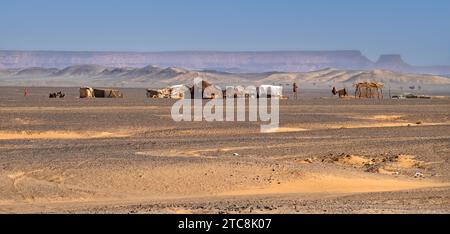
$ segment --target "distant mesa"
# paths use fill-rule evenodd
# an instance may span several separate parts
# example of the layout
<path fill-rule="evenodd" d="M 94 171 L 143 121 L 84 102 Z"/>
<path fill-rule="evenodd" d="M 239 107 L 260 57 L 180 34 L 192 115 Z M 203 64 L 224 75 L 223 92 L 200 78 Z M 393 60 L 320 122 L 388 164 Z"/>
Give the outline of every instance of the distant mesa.
<path fill-rule="evenodd" d="M 280 72 L 310 72 L 325 69 L 330 67 L 342 70 L 367 70 L 380 69 L 404 73 L 443 75 L 450 74 L 450 66 L 413 66 L 405 62 L 400 55 L 382 55 L 376 63 L 370 60 L 358 50 L 340 50 L 338 51 L 276 51 L 242 52 L 192 51 L 170 52 L 69 52 L 47 51 L 0 51 L 0 69 L 19 69 L 38 68 L 34 72 L 39 73 L 48 71 L 39 71 L 40 68 L 64 69 L 57 71 L 57 76 L 81 76 L 105 72 L 101 75 L 118 75 L 127 73 L 128 77 L 132 76 L 137 77 L 159 73 L 169 76 L 187 73 L 187 70 L 194 71 L 214 71 L 228 73 L 257 73 Z M 132 67 L 133 74 L 129 74 Z"/>
<path fill-rule="evenodd" d="M 387 69 L 392 70 L 411 69 L 412 66 L 408 64 L 402 59 L 401 55 L 395 54 L 391 54 L 393 55 L 381 55 L 377 62 L 375 64 L 376 67 L 379 68 Z"/>

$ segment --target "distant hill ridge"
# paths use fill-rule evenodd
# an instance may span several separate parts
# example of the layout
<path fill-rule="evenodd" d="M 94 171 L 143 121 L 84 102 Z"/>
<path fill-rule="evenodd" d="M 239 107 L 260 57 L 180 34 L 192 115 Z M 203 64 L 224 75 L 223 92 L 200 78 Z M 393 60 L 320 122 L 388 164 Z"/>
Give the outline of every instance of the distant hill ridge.
<path fill-rule="evenodd" d="M 253 73 L 229 73 L 211 70 L 191 70 L 173 67 L 163 67 L 151 65 L 139 68 L 121 67 L 117 68 L 97 65 L 76 65 L 60 69 L 48 68 L 0 69 L 0 85 L 15 86 L 19 85 L 32 86 L 83 86 L 87 85 L 96 86 L 127 87 L 165 87 L 171 85 L 192 83 L 194 78 L 200 77 L 219 85 L 247 85 L 276 84 L 291 84 L 296 81 L 305 87 L 328 87 L 332 85 L 341 85 L 350 86 L 356 82 L 367 81 L 375 81 L 398 87 L 425 86 L 445 87 L 450 88 L 450 78 L 443 76 L 400 73 L 380 69 L 370 70 L 345 70 L 333 68 L 329 68 L 308 72 L 275 72 Z"/>
<path fill-rule="evenodd" d="M 159 52 L 71 52 L 45 51 L 0 51 L 0 69 L 8 69 L 38 67 L 43 68 L 56 68 L 60 69 L 76 65 L 85 64 L 121 68 L 140 68 L 151 64 L 163 67 L 181 67 L 192 70 L 216 70 L 222 72 L 241 73 L 284 72 L 305 72 L 314 71 L 331 67 L 344 70 L 365 70 L 382 69 L 400 72 L 441 75 L 450 74 L 450 66 L 438 66 L 422 67 L 410 65 L 403 61 L 400 55 L 382 55 L 377 62 L 371 61 L 358 50 L 343 50 L 341 51 L 285 51 L 251 52 L 227 52 L 205 51 Z"/>

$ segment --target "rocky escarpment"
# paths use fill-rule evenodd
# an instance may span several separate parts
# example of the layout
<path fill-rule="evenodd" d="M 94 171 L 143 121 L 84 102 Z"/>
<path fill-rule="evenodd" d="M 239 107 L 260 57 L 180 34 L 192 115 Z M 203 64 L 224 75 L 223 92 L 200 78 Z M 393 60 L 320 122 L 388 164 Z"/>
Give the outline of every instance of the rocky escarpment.
<path fill-rule="evenodd" d="M 289 85 L 295 82 L 300 83 L 302 87 L 317 88 L 328 88 L 332 84 L 351 86 L 357 82 L 372 81 L 381 82 L 393 87 L 409 87 L 413 86 L 428 87 L 449 87 L 450 79 L 442 76 L 415 74 L 408 74 L 377 69 L 373 70 L 346 70 L 330 68 L 309 72 L 275 72 L 253 73 L 228 73 L 211 70 L 205 71 L 197 71 L 174 67 L 162 67 L 151 65 L 140 68 L 120 68 L 95 65 L 76 65 L 61 69 L 45 68 L 33 68 L 0 70 L 0 85 L 11 86 L 79 86 L 142 87 L 165 87 L 169 85 L 188 84 L 192 82 L 194 78 L 201 77 L 215 84 L 224 86 L 229 85 L 251 85 L 274 84 Z"/>
<path fill-rule="evenodd" d="M 381 55 L 377 62 L 375 64 L 376 67 L 390 70 L 395 70 L 393 71 L 400 70 L 410 69 L 413 67 L 412 66 L 408 64 L 402 59 L 401 55 L 397 55 L 396 54 L 392 55 Z"/>
<path fill-rule="evenodd" d="M 162 67 L 181 67 L 191 70 L 211 70 L 234 73 L 257 73 L 278 71 L 279 72 L 307 72 L 325 69 L 330 67 L 345 70 L 365 70 L 382 69 L 396 72 L 441 75 L 450 74 L 450 66 L 434 66 L 422 67 L 410 65 L 403 60 L 400 55 L 382 55 L 377 62 L 372 62 L 359 51 L 353 50 L 345 51 L 283 51 L 261 52 L 225 52 L 203 51 L 165 52 L 140 53 L 134 52 L 89 52 L 25 51 L 0 51 L 0 69 L 38 68 L 56 68 L 60 69 L 82 64 L 117 68 L 111 73 L 119 73 L 129 68 L 141 68 L 150 64 Z M 90 72 L 91 67 L 84 72 Z"/>
<path fill-rule="evenodd" d="M 263 52 L 169 52 L 143 53 L 113 52 L 56 52 L 34 51 L 30 52 L 20 51 L 0 51 L 0 68 L 25 68 L 32 67 L 55 68 L 62 68 L 82 64 L 92 64 L 111 67 L 143 67 L 149 64 L 157 65 L 163 67 L 180 67 L 197 70 L 216 70 L 230 72 L 258 72 L 279 71 L 302 72 L 317 70 L 329 67 L 333 67 L 345 69 L 362 69 L 369 68 L 373 63 L 358 51 L 297 51 Z"/>

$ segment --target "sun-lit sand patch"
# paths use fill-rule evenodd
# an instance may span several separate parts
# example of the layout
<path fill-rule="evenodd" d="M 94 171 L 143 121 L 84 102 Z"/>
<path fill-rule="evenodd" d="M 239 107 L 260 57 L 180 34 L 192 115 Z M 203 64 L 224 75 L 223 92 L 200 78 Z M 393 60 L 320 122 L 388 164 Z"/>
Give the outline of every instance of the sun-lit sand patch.
<path fill-rule="evenodd" d="M 376 122 L 344 122 L 340 124 L 310 124 L 307 128 L 295 127 L 290 127 L 272 128 L 264 131 L 261 133 L 280 133 L 299 132 L 320 130 L 331 129 L 351 129 L 374 128 L 382 128 L 405 127 L 409 127 L 432 126 L 443 126 L 450 125 L 450 122 L 429 123 L 420 121 L 414 122 L 392 122 L 378 121 Z"/>
<path fill-rule="evenodd" d="M 437 126 L 450 125 L 450 123 L 426 123 L 418 122 L 414 123 L 410 122 L 376 122 L 372 123 L 347 123 L 332 125 L 328 126 L 329 129 L 348 129 L 369 128 L 379 128 L 398 127 L 408 127 L 429 126 Z"/>
<path fill-rule="evenodd" d="M 33 139 L 81 139 L 104 138 L 120 138 L 129 136 L 130 134 L 125 133 L 121 132 L 120 133 L 108 132 L 100 132 L 88 131 L 84 132 L 66 131 L 28 131 L 12 132 L 8 132 L 2 131 L 0 134 L 0 140 L 10 140 Z"/>
<path fill-rule="evenodd" d="M 391 164 L 392 166 L 400 168 L 413 168 L 423 164 L 423 162 L 415 159 L 415 157 L 410 155 L 398 155 Z"/>
<path fill-rule="evenodd" d="M 17 172 L 9 174 L 8 173 L 8 178 L 13 179 L 13 180 L 21 177 L 25 175 L 25 172 L 19 171 L 21 172 Z"/>
<path fill-rule="evenodd" d="M 400 115 L 374 115 L 376 116 L 366 117 L 366 119 L 381 120 L 398 120 L 402 118 L 404 116 Z"/>
<path fill-rule="evenodd" d="M 415 159 L 415 156 L 407 155 L 399 155 L 390 161 L 385 163 L 385 165 L 379 168 L 378 168 L 377 172 L 381 174 L 397 175 L 402 169 L 417 169 L 425 166 L 426 164 L 425 162 L 421 161 Z"/>
<path fill-rule="evenodd" d="M 435 99 L 450 99 L 450 96 L 433 96 L 430 98 Z"/>
<path fill-rule="evenodd" d="M 198 157 L 202 156 L 201 153 L 202 152 L 209 152 L 206 150 L 187 150 L 183 151 L 173 150 L 168 150 L 166 151 L 156 151 L 142 152 L 138 152 L 134 153 L 137 155 L 144 156 L 166 157 Z"/>
<path fill-rule="evenodd" d="M 189 214 L 193 214 L 192 211 L 186 209 L 178 208 L 172 208 L 174 209 L 168 209 L 167 210 L 166 209 L 167 213 L 174 214 L 184 214 L 182 215 Z"/>
<path fill-rule="evenodd" d="M 136 155 L 147 156 L 173 157 L 204 157 L 205 155 L 221 155 L 226 154 L 230 156 L 232 156 L 234 152 L 234 151 L 245 150 L 249 150 L 254 149 L 259 147 L 255 146 L 253 147 L 251 146 L 247 147 L 237 147 L 221 148 L 201 149 L 197 149 L 191 150 L 193 149 L 179 150 L 171 150 L 157 151 L 141 152 L 137 152 L 135 153 Z M 209 156 L 209 158 L 213 158 L 215 157 Z M 207 156 L 205 157 L 208 158 Z"/>
<path fill-rule="evenodd" d="M 305 176 L 305 178 L 296 181 L 278 184 L 262 187 L 258 187 L 222 193 L 221 195 L 229 196 L 259 195 L 301 193 L 328 193 L 339 194 L 362 193 L 379 192 L 398 191 L 424 188 L 443 187 L 450 186 L 450 184 L 431 181 L 419 180 L 393 179 L 379 176 L 375 177 L 369 177 L 365 178 L 361 177 L 345 177 L 341 175 L 330 175 L 312 174 L 314 175 Z"/>
<path fill-rule="evenodd" d="M 361 156 L 349 155 L 346 156 L 341 158 L 340 158 L 335 162 L 338 164 L 347 165 L 357 167 L 362 167 L 371 163 L 371 159 L 366 158 Z"/>
<path fill-rule="evenodd" d="M 233 128 L 224 128 L 210 129 L 201 128 L 197 129 L 181 129 L 177 130 L 172 133 L 172 136 L 205 136 L 213 134 L 218 136 L 229 135 L 231 134 L 235 136 L 238 135 L 242 135 L 255 133 L 255 134 L 259 132 L 259 128 L 241 128 L 237 131 Z"/>
<path fill-rule="evenodd" d="M 307 131 L 308 129 L 301 128 L 287 127 L 282 127 L 278 128 L 273 128 L 263 131 L 263 133 L 283 133 L 296 132 Z"/>
<path fill-rule="evenodd" d="M 12 118 L 12 122 L 15 124 L 22 125 L 33 125 L 42 124 L 42 122 L 37 120 L 24 119 L 20 118 L 14 118 L 13 120 Z"/>
<path fill-rule="evenodd" d="M 121 111 L 144 110 L 154 110 L 159 108 L 161 107 L 155 106 L 83 106 L 79 107 L 4 107 L 0 108 L 0 112 L 29 112 L 38 111 L 36 112 L 45 111 L 50 111 L 54 112 L 59 111 L 65 112 L 70 111 L 83 111 L 81 112 L 90 111 L 88 112 L 96 111 L 94 112 L 103 111 L 101 112 L 108 111 Z M 85 101 L 92 101 L 90 100 L 82 100 Z M 113 100 L 116 101 L 118 100 Z"/>
<path fill-rule="evenodd" d="M 376 172 L 380 174 L 387 175 L 398 175 L 398 173 L 396 171 L 388 170 L 384 168 L 378 168 Z"/>
<path fill-rule="evenodd" d="M 416 178 L 423 178 L 425 177 L 424 173 L 427 168 L 434 164 L 439 164 L 444 162 L 427 162 L 416 159 L 416 156 L 400 154 L 396 155 L 391 155 L 387 154 L 383 157 L 358 156 L 350 155 L 342 155 L 332 158 L 331 160 L 334 164 L 342 166 L 347 166 L 359 169 L 363 169 L 365 172 L 382 174 L 386 175 L 405 176 L 412 176 Z"/>

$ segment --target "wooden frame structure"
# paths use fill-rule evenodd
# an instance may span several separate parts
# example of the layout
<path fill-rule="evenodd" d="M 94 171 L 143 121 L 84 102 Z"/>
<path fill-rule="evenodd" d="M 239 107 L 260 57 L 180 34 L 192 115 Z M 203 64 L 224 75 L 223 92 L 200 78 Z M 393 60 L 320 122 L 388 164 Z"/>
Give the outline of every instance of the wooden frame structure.
<path fill-rule="evenodd" d="M 383 90 L 384 84 L 372 82 L 361 82 L 354 85 L 355 87 L 355 98 L 374 98 L 383 99 Z"/>

